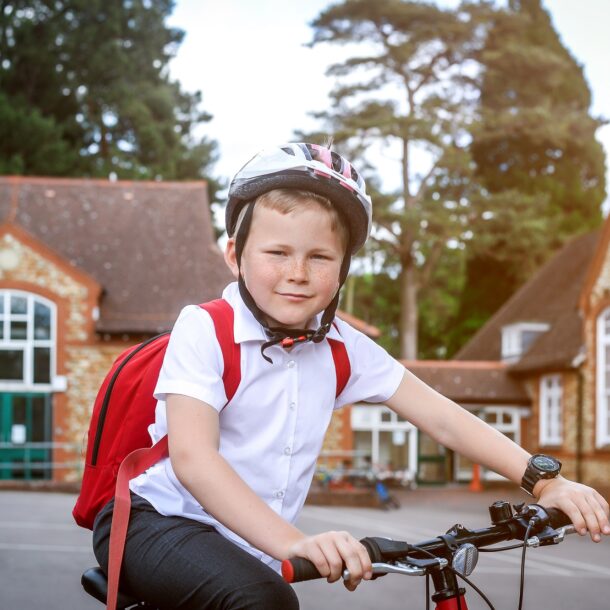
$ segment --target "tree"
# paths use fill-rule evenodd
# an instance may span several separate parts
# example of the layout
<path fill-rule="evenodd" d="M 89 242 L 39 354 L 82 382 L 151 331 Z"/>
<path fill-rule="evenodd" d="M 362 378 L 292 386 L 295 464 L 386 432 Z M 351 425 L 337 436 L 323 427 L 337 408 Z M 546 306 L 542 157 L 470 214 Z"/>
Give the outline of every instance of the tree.
<path fill-rule="evenodd" d="M 123 0 L 116 2 L 97 0 L 19 0 L 0 4 L 0 112 L 6 121 L 2 121 L 0 145 L 0 170 L 29 174 L 108 176 L 111 172 L 122 178 L 145 179 L 190 179 L 204 177 L 216 155 L 214 142 L 193 137 L 194 127 L 212 118 L 200 109 L 201 93 L 185 93 L 168 75 L 168 63 L 182 42 L 183 32 L 166 26 L 165 21 L 175 5 L 172 0 Z M 34 143 L 42 143 L 40 150 Z"/>
<path fill-rule="evenodd" d="M 325 122 L 339 144 L 361 153 L 374 143 L 397 144 L 400 151 L 401 190 L 384 206 L 375 205 L 376 237 L 383 246 L 388 266 L 397 265 L 400 285 L 400 332 L 401 356 L 408 358 L 417 358 L 418 294 L 430 286 L 440 258 L 447 253 L 447 245 L 462 240 L 469 198 L 471 162 L 468 150 L 468 128 L 474 96 L 469 86 L 468 67 L 480 41 L 487 4 L 476 7 L 466 5 L 455 10 L 441 9 L 429 3 L 394 0 L 347 0 L 320 13 L 313 23 L 313 45 L 324 43 L 349 44 L 365 53 L 330 66 L 328 74 L 337 77 L 337 84 L 331 94 L 333 110 L 315 115 Z M 411 161 L 415 146 L 426 151 L 431 159 L 428 171 L 416 175 Z"/>
<path fill-rule="evenodd" d="M 508 10 L 498 12 L 493 16 L 492 27 L 479 59 L 482 67 L 480 119 L 473 130 L 472 155 L 477 167 L 473 177 L 481 186 L 481 194 L 474 206 L 481 228 L 477 238 L 468 244 L 467 273 L 461 307 L 452 342 L 454 349 L 458 347 L 489 318 L 516 289 L 554 251 L 573 235 L 597 227 L 601 222 L 601 205 L 605 197 L 604 158 L 603 149 L 594 136 L 602 121 L 590 116 L 591 95 L 581 68 L 562 44 L 539 0 L 510 0 Z"/>

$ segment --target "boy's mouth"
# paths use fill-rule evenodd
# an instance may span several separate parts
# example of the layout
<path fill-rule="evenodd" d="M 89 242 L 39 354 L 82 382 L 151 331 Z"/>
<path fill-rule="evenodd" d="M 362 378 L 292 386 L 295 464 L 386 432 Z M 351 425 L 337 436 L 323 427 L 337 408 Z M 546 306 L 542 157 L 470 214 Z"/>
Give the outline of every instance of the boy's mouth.
<path fill-rule="evenodd" d="M 277 293 L 282 297 L 290 300 L 299 301 L 305 300 L 310 298 L 310 296 L 306 294 L 292 293 Z"/>

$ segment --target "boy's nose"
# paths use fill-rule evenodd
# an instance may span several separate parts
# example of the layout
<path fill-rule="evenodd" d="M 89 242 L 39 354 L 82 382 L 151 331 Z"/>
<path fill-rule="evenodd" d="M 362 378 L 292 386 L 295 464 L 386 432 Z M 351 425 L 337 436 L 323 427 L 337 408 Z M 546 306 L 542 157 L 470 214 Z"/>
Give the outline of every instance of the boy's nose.
<path fill-rule="evenodd" d="M 305 260 L 299 259 L 293 259 L 292 263 L 290 267 L 290 279 L 294 281 L 306 281 L 308 274 L 307 265 Z"/>

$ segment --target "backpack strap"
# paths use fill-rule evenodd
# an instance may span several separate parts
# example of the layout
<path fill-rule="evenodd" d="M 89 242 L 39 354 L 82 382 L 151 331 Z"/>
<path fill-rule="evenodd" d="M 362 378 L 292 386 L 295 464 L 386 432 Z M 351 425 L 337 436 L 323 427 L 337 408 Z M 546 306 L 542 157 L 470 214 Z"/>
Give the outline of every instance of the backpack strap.
<path fill-rule="evenodd" d="M 168 455 L 168 439 L 167 434 L 151 447 L 134 450 L 122 461 L 118 471 L 115 492 L 115 498 L 109 543 L 108 581 L 107 596 L 107 610 L 116 610 L 120 573 L 131 508 L 131 500 L 129 484 L 131 480 Z M 233 330 L 234 324 L 234 312 L 229 303 L 222 298 L 199 305 L 211 316 L 224 361 L 223 382 L 228 403 L 233 398 L 241 379 L 241 368 L 240 345 L 235 343 Z"/>
<path fill-rule="evenodd" d="M 112 518 L 109 545 L 107 602 L 107 610 L 116 610 L 120 573 L 124 549 L 130 514 L 131 500 L 129 486 L 129 481 L 143 472 L 168 454 L 168 439 L 166 435 L 150 448 L 140 448 L 133 451 L 122 461 L 118 471 L 115 492 L 115 501 Z"/>
<path fill-rule="evenodd" d="M 351 375 L 351 367 L 345 344 L 343 341 L 327 338 L 330 346 L 336 373 L 336 393 L 335 398 L 338 398 L 339 396 L 345 388 Z M 339 331 L 338 326 L 334 323 L 333 324 L 338 333 Z"/>
<path fill-rule="evenodd" d="M 213 322 L 217 338 L 222 352 L 224 364 L 223 375 L 223 382 L 227 399 L 227 403 L 231 401 L 238 387 L 241 380 L 241 362 L 240 345 L 234 341 L 234 311 L 230 304 L 224 299 L 217 299 L 209 302 L 200 304 L 201 308 L 208 312 Z"/>

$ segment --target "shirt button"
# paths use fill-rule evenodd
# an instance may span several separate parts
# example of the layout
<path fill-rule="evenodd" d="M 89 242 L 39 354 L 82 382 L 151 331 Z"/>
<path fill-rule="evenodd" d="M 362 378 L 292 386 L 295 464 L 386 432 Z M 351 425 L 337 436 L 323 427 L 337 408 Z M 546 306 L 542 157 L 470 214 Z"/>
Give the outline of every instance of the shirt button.
<path fill-rule="evenodd" d="M 295 366 L 295 362 L 292 360 L 288 362 L 287 365 L 288 368 L 293 368 Z"/>
<path fill-rule="evenodd" d="M 279 499 L 283 498 L 285 494 L 284 490 L 280 490 L 275 493 L 275 497 Z"/>
<path fill-rule="evenodd" d="M 288 446 L 284 448 L 284 454 L 286 455 L 290 455 L 291 453 L 291 447 Z"/>
<path fill-rule="evenodd" d="M 289 405 L 290 409 L 293 410 L 295 409 L 296 405 L 296 403 L 294 402 L 290 402 Z"/>

